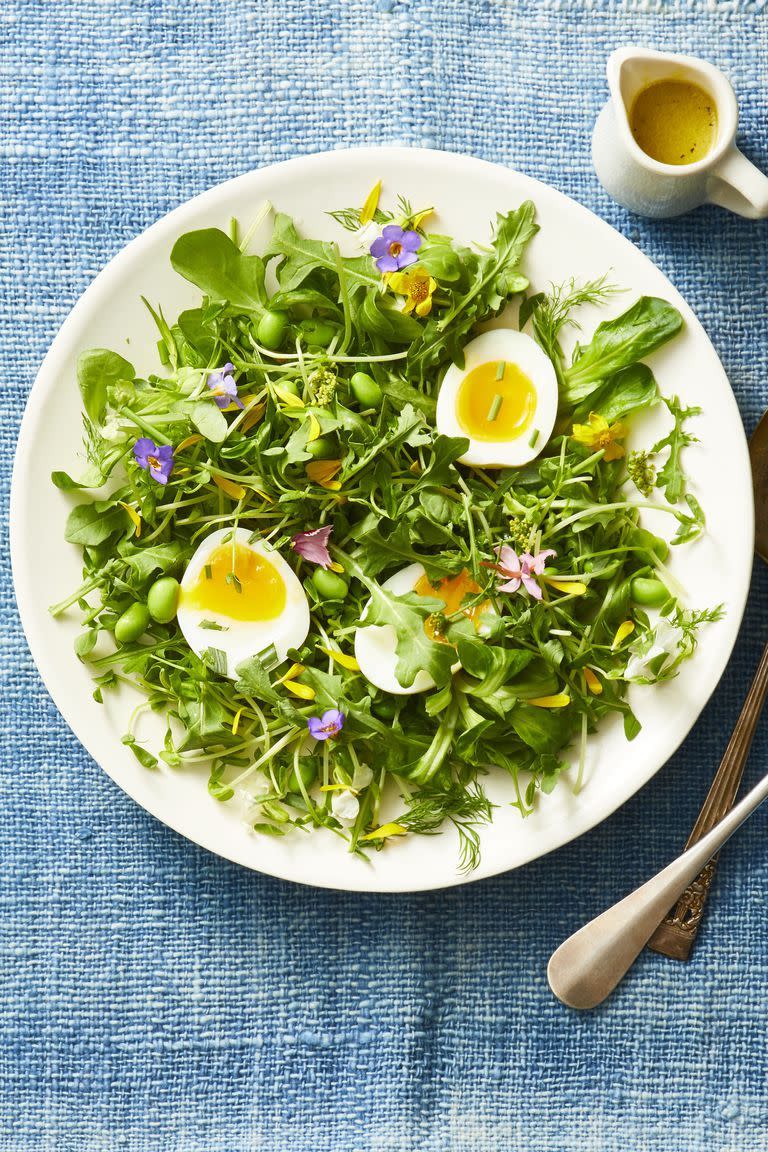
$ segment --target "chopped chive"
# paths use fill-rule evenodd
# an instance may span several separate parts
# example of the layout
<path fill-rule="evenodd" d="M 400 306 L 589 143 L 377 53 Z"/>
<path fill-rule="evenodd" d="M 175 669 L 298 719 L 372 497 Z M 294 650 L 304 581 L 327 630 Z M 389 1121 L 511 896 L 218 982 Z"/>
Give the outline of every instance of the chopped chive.
<path fill-rule="evenodd" d="M 212 567 L 211 563 L 204 566 L 204 572 L 206 580 L 211 580 L 213 576 Z"/>
<path fill-rule="evenodd" d="M 201 658 L 206 665 L 217 675 L 226 676 L 228 664 L 226 653 L 219 649 L 211 647 L 201 651 Z"/>
<path fill-rule="evenodd" d="M 496 420 L 503 402 L 503 397 L 498 393 L 494 395 L 487 417 L 487 422 L 492 422 Z"/>
<path fill-rule="evenodd" d="M 506 361 L 499 361 L 497 365 L 495 378 L 497 382 L 498 381 L 502 380 L 505 374 L 506 368 Z"/>
<path fill-rule="evenodd" d="M 538 440 L 539 436 L 539 429 L 534 429 L 529 439 L 529 447 L 533 448 L 536 444 Z"/>
<path fill-rule="evenodd" d="M 242 586 L 240 581 L 234 571 L 227 573 L 226 579 L 226 583 L 233 585 L 238 593 L 242 593 Z"/>
<path fill-rule="evenodd" d="M 260 538 L 261 533 L 257 530 L 254 530 L 249 536 L 247 542 L 249 545 L 257 542 Z"/>
<path fill-rule="evenodd" d="M 203 629 L 221 631 L 229 631 L 228 627 L 220 625 L 220 624 L 210 619 L 201 620 L 200 627 Z"/>

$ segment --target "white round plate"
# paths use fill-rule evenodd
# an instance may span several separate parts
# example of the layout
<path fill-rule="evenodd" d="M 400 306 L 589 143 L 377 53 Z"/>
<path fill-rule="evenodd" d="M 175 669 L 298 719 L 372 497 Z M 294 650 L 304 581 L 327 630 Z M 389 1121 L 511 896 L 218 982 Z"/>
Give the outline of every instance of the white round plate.
<path fill-rule="evenodd" d="M 127 246 L 92 283 L 65 322 L 42 365 L 32 391 L 19 438 L 12 488 L 11 533 L 14 579 L 21 616 L 33 656 L 57 707 L 92 756 L 129 795 L 169 826 L 208 849 L 253 869 L 311 885 L 363 891 L 414 891 L 450 886 L 466 879 L 457 869 L 457 837 L 451 828 L 433 837 L 412 836 L 389 844 L 368 863 L 347 854 L 343 841 L 324 830 L 276 839 L 250 834 L 236 813 L 207 796 L 204 776 L 169 770 L 145 771 L 120 740 L 131 703 L 118 697 L 101 706 L 94 702 L 88 669 L 72 653 L 78 614 L 54 621 L 45 609 L 78 586 L 81 553 L 63 540 L 64 520 L 73 500 L 46 481 L 50 469 L 78 470 L 82 423 L 74 370 L 78 353 L 91 346 L 106 346 L 124 354 L 144 373 L 157 368 L 154 328 L 139 298 L 143 292 L 170 317 L 199 300 L 199 293 L 172 271 L 168 255 L 177 236 L 190 229 L 226 225 L 233 215 L 246 227 L 265 200 L 293 216 L 304 234 L 351 242 L 326 212 L 362 202 L 374 181 L 384 178 L 384 204 L 403 193 L 416 207 L 435 205 L 439 230 L 467 241 L 486 242 L 494 215 L 533 198 L 541 227 L 526 256 L 525 269 L 536 289 L 573 277 L 581 281 L 606 273 L 627 291 L 599 313 L 583 315 L 587 334 L 598 320 L 624 310 L 640 293 L 659 295 L 675 305 L 685 318 L 685 331 L 650 360 L 662 389 L 704 409 L 694 426 L 701 443 L 685 451 L 691 486 L 707 514 L 708 536 L 675 552 L 671 568 L 687 590 L 691 607 L 726 603 L 726 618 L 703 629 L 698 651 L 676 680 L 663 686 L 632 689 L 631 703 L 644 727 L 635 740 L 627 744 L 620 724 L 609 723 L 590 741 L 585 787 L 575 796 L 566 779 L 525 821 L 510 805 L 510 780 L 500 773 L 488 788 L 497 804 L 493 824 L 482 830 L 482 858 L 473 880 L 518 866 L 563 844 L 605 819 L 665 763 L 692 727 L 723 672 L 735 640 L 747 595 L 753 545 L 752 491 L 746 442 L 735 400 L 719 360 L 698 320 L 662 273 L 626 239 L 586 209 L 546 185 L 508 169 L 466 157 L 431 151 L 385 148 L 326 153 L 289 161 L 233 179 L 179 207 Z M 644 419 L 637 440 L 647 445 L 668 422 L 662 410 Z M 268 223 L 254 239 L 253 251 L 266 241 Z M 651 525 L 671 535 L 669 517 Z"/>

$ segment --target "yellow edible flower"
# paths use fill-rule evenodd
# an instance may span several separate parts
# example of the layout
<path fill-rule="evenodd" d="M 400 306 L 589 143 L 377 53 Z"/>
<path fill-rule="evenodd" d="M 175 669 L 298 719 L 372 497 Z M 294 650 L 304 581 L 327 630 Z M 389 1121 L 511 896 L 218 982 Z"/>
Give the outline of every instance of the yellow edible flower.
<path fill-rule="evenodd" d="M 246 490 L 243 486 L 224 477 L 213 475 L 212 479 L 216 485 L 226 494 L 235 500 L 242 500 L 246 494 Z"/>
<path fill-rule="evenodd" d="M 600 695 L 603 691 L 603 687 L 602 683 L 596 674 L 589 668 L 586 667 L 584 669 L 584 675 L 587 686 L 590 692 L 595 695 Z"/>
<path fill-rule="evenodd" d="M 338 491 L 341 487 L 341 483 L 334 479 L 341 468 L 341 460 L 319 460 L 309 462 L 306 466 L 306 474 L 311 481 L 323 487 L 333 491 Z"/>
<path fill-rule="evenodd" d="M 414 311 L 420 318 L 425 316 L 432 310 L 432 296 L 438 286 L 436 282 L 422 266 L 417 265 L 392 273 L 388 277 L 388 286 L 395 292 L 406 297 L 403 313 L 408 314 Z"/>
<path fill-rule="evenodd" d="M 625 449 L 618 441 L 622 440 L 627 434 L 627 428 L 622 422 L 617 421 L 610 425 L 603 415 L 592 412 L 588 418 L 588 424 L 573 424 L 573 439 L 587 447 L 595 450 L 604 449 L 604 460 L 609 461 L 621 458 L 625 455 Z"/>
<path fill-rule="evenodd" d="M 360 213 L 360 222 L 361 226 L 366 224 L 373 220 L 377 209 L 382 188 L 382 182 L 380 179 L 373 187 L 366 198 Z"/>
<path fill-rule="evenodd" d="M 352 656 L 335 649 L 319 646 L 319 650 L 341 666 L 346 669 L 352 671 L 360 671 L 358 661 Z"/>
<path fill-rule="evenodd" d="M 397 823 L 392 822 L 384 824 L 359 838 L 364 841 L 381 840 L 393 836 L 402 836 L 407 834 L 408 829 Z"/>
<path fill-rule="evenodd" d="M 559 694 L 530 699 L 526 702 L 536 707 L 549 708 L 562 708 L 570 705 L 570 696 L 566 693 L 557 693 Z"/>
<path fill-rule="evenodd" d="M 618 648 L 628 636 L 632 634 L 635 629 L 635 623 L 629 619 L 620 624 L 615 634 L 610 648 L 614 650 Z"/>
<path fill-rule="evenodd" d="M 134 525 L 136 537 L 139 538 L 141 534 L 142 522 L 141 517 L 137 511 L 130 505 L 124 502 L 120 501 L 119 504 L 125 510 L 133 524 Z"/>

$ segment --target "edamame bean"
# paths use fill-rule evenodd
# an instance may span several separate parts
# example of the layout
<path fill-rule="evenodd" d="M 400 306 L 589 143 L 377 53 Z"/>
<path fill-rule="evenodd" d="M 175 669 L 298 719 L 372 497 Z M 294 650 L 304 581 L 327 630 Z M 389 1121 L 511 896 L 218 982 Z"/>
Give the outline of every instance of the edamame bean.
<path fill-rule="evenodd" d="M 295 768 L 291 771 L 288 781 L 287 791 L 294 793 L 301 793 L 301 788 L 299 782 L 300 777 L 305 789 L 309 789 L 313 784 L 316 778 L 317 770 L 315 765 L 309 760 L 299 761 L 298 770 L 298 775 Z"/>
<path fill-rule="evenodd" d="M 147 605 L 151 618 L 160 623 L 168 623 L 174 619 L 176 615 L 180 589 L 179 582 L 174 577 L 166 576 L 155 581 L 149 590 L 147 598 Z"/>
<path fill-rule="evenodd" d="M 348 590 L 347 582 L 340 576 L 332 571 L 317 567 L 313 575 L 312 580 L 316 590 L 322 599 L 337 600 L 343 599 L 346 595 Z"/>
<path fill-rule="evenodd" d="M 634 602 L 643 606 L 657 608 L 665 604 L 670 597 L 669 591 L 661 581 L 655 578 L 635 577 L 631 582 L 631 597 Z"/>
<path fill-rule="evenodd" d="M 376 381 L 366 373 L 359 371 L 350 378 L 350 388 L 357 402 L 365 409 L 379 407 L 382 400 L 382 390 Z"/>
<path fill-rule="evenodd" d="M 257 340 L 263 346 L 271 350 L 276 349 L 282 344 L 288 324 L 288 316 L 285 312 L 268 310 L 264 313 L 259 321 L 257 329 Z"/>
<path fill-rule="evenodd" d="M 338 330 L 333 326 L 321 320 L 311 319 L 300 322 L 299 333 L 302 340 L 305 344 L 326 347 L 331 343 Z"/>
<path fill-rule="evenodd" d="M 316 460 L 330 459 L 334 457 L 338 451 L 337 446 L 333 439 L 322 436 L 306 444 L 306 451 Z"/>
<path fill-rule="evenodd" d="M 634 547 L 644 550 L 661 561 L 665 561 L 669 553 L 669 546 L 665 540 L 642 528 L 636 526 L 629 535 L 628 542 Z"/>
<path fill-rule="evenodd" d="M 136 601 L 126 609 L 116 622 L 114 633 L 116 641 L 120 644 L 125 644 L 133 642 L 143 635 L 149 623 L 150 617 L 149 611 L 146 605 Z"/>

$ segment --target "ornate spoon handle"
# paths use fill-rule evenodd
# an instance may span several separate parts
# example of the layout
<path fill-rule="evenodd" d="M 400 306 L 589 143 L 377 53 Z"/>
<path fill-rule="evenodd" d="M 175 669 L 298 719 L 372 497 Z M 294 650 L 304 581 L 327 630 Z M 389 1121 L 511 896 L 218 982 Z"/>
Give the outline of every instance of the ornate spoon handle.
<path fill-rule="evenodd" d="M 562 944 L 551 957 L 548 967 L 548 979 L 553 992 L 566 1005 L 580 1009 L 592 1008 L 606 998 L 624 976 L 652 934 L 662 914 L 696 877 L 704 865 L 768 796 L 767 774 L 719 823 L 696 844 L 645 884 L 582 928 Z"/>
<path fill-rule="evenodd" d="M 766 645 L 744 704 L 709 792 L 686 844 L 686 850 L 696 843 L 718 823 L 733 806 L 741 780 L 759 716 L 762 710 L 768 688 L 768 645 Z M 689 958 L 703 915 L 708 895 L 716 870 L 717 858 L 716 854 L 706 864 L 700 873 L 688 887 L 648 941 L 648 947 L 671 958 L 685 961 Z"/>

